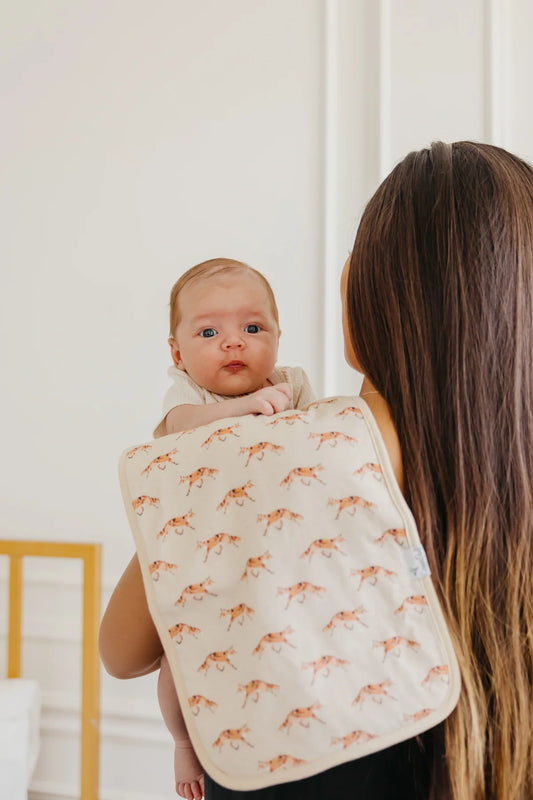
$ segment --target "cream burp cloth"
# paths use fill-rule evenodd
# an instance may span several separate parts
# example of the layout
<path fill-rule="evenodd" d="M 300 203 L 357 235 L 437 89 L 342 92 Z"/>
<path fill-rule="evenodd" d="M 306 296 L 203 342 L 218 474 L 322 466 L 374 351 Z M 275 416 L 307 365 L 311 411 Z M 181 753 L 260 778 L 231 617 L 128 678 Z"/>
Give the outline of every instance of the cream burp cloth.
<path fill-rule="evenodd" d="M 190 735 L 200 761 L 215 781 L 234 790 L 249 790 L 303 778 L 409 738 L 441 722 L 456 706 L 460 687 L 459 670 L 413 518 L 396 482 L 382 438 L 370 410 L 361 398 L 334 397 L 313 404 L 305 411 L 286 411 L 272 417 L 248 416 L 220 421 L 128 449 L 120 460 L 121 486 L 140 561 L 149 607 L 168 658 Z"/>

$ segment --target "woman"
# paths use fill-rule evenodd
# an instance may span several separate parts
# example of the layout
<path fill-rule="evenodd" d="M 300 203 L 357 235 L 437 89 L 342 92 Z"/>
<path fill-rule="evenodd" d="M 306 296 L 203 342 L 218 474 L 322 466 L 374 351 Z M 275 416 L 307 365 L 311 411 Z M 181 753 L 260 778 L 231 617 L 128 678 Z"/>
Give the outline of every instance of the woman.
<path fill-rule="evenodd" d="M 390 454 L 396 477 L 417 522 L 461 665 L 463 687 L 458 707 L 443 724 L 420 737 L 298 783 L 246 793 L 231 792 L 216 785 L 206 776 L 206 798 L 311 798 L 348 792 L 355 798 L 411 798 L 417 800 L 529 800 L 533 795 L 532 709 L 533 705 L 533 492 L 533 171 L 527 164 L 505 151 L 489 145 L 461 142 L 450 145 L 435 143 L 430 149 L 408 155 L 382 184 L 364 211 L 352 254 L 342 273 L 346 359 L 366 376 L 361 393 L 372 410 Z M 147 611 L 138 564 L 134 558 L 119 583 L 102 624 L 101 651 L 107 670 L 121 678 L 156 669 L 162 649 Z M 134 620 L 138 641 L 116 639 Z"/>

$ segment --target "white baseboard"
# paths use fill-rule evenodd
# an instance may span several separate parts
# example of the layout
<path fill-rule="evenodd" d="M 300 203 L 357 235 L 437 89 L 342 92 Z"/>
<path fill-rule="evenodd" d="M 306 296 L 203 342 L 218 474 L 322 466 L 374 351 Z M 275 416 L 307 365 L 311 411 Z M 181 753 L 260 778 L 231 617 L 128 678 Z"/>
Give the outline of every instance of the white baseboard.
<path fill-rule="evenodd" d="M 33 781 L 28 792 L 28 800 L 79 800 L 79 788 L 70 786 L 64 784 L 48 781 Z M 141 794 L 133 792 L 128 789 L 126 794 L 124 791 L 107 789 L 100 792 L 98 797 L 94 800 L 169 800 L 171 795 L 154 794 L 148 795 L 144 792 Z"/>
<path fill-rule="evenodd" d="M 44 781 L 32 781 L 28 793 L 28 800 L 79 800 L 79 790 L 69 785 L 54 782 Z M 97 799 L 102 800 L 102 798 Z"/>

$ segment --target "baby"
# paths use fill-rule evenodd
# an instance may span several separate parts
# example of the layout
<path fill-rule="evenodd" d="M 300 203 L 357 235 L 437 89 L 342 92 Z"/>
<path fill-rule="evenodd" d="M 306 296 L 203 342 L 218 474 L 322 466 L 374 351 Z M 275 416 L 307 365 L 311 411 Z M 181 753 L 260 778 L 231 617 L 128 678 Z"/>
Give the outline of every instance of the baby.
<path fill-rule="evenodd" d="M 196 265 L 183 274 L 172 288 L 170 302 L 170 347 L 173 363 L 168 372 L 174 383 L 165 394 L 162 420 L 154 431 L 154 438 L 189 429 L 220 419 L 248 414 L 271 415 L 289 408 L 304 409 L 315 399 L 306 373 L 300 367 L 276 367 L 280 330 L 276 302 L 270 285 L 262 274 L 240 261 L 218 258 Z M 164 719 L 175 741 L 175 776 L 177 793 L 189 800 L 199 800 L 203 795 L 203 773 L 187 734 L 167 660 L 163 655 L 158 684 L 158 697 Z"/>

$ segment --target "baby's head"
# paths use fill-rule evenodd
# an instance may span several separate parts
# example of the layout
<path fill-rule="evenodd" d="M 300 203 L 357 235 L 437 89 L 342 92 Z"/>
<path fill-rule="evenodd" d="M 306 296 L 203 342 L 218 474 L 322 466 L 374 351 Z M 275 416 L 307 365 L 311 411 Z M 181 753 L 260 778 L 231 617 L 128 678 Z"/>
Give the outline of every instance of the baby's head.
<path fill-rule="evenodd" d="M 199 263 L 187 270 L 176 282 L 172 288 L 170 299 L 170 336 L 174 336 L 180 320 L 181 306 L 179 300 L 183 290 L 187 285 L 197 282 L 206 282 L 215 277 L 232 276 L 237 279 L 244 275 L 255 276 L 263 286 L 273 315 L 279 328 L 279 314 L 273 291 L 267 279 L 258 271 L 243 262 L 225 258 L 216 258 Z"/>
<path fill-rule="evenodd" d="M 218 257 L 196 265 L 183 274 L 173 286 L 170 299 L 170 345 L 173 361 L 178 368 L 186 372 L 199 385 L 216 394 L 234 396 L 249 393 L 267 385 L 276 361 L 280 332 L 277 305 L 270 285 L 263 275 L 243 262 Z"/>

